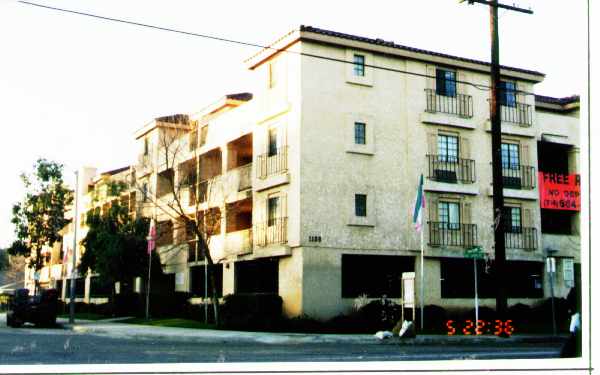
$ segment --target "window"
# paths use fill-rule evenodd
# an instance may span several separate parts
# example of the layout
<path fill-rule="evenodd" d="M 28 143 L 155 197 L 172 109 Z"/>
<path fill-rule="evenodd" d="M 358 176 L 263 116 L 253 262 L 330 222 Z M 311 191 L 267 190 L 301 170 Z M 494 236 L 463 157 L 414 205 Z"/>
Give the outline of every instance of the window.
<path fill-rule="evenodd" d="M 449 135 L 438 135 L 438 160 L 442 162 L 449 162 L 454 163 L 458 162 L 459 149 L 458 148 L 458 137 Z"/>
<path fill-rule="evenodd" d="M 355 144 L 359 144 L 364 145 L 366 144 L 366 124 L 361 122 L 355 122 L 354 125 L 354 134 Z"/>
<path fill-rule="evenodd" d="M 354 64 L 353 68 L 353 72 L 355 76 L 365 76 L 365 57 L 364 55 L 354 54 L 353 62 Z"/>
<path fill-rule="evenodd" d="M 362 217 L 366 217 L 367 215 L 367 195 L 365 194 L 355 194 L 355 216 Z"/>
<path fill-rule="evenodd" d="M 389 298 L 401 298 L 401 283 L 402 273 L 407 272 L 414 272 L 414 258 L 406 256 L 342 254 L 341 263 L 341 275 L 342 281 L 341 290 L 342 298 L 354 298 L 359 296 L 365 294 L 370 298 L 379 298 L 385 296 Z"/>
<path fill-rule="evenodd" d="M 438 202 L 438 218 L 440 223 L 440 227 L 444 229 L 456 230 L 460 230 L 460 207 L 459 203 L 453 202 Z"/>
<path fill-rule="evenodd" d="M 456 97 L 456 72 L 443 69 L 436 69 L 436 94 L 438 95 L 452 97 Z"/>
<path fill-rule="evenodd" d="M 268 226 L 272 226 L 276 224 L 276 220 L 278 215 L 279 205 L 279 197 L 270 197 L 268 200 L 267 215 L 268 213 Z"/>
<path fill-rule="evenodd" d="M 202 127 L 200 131 L 200 139 L 199 146 L 202 146 L 206 144 L 207 135 L 208 129 L 208 125 L 206 125 Z"/>
<path fill-rule="evenodd" d="M 145 181 L 142 186 L 142 194 L 143 202 L 147 202 L 148 200 L 148 185 Z"/>
<path fill-rule="evenodd" d="M 501 154 L 502 168 L 509 169 L 519 169 L 520 165 L 519 150 L 519 145 L 517 144 L 502 143 L 501 148 Z"/>
<path fill-rule="evenodd" d="M 144 146 L 143 155 L 146 156 L 149 154 L 149 143 L 148 138 L 144 138 Z"/>
<path fill-rule="evenodd" d="M 278 144 L 277 137 L 278 135 L 277 128 L 271 128 L 270 130 L 269 128 L 268 139 L 268 156 L 273 156 L 278 154 Z"/>
<path fill-rule="evenodd" d="M 197 141 L 198 135 L 197 130 L 194 130 L 190 132 L 189 137 L 189 142 L 188 140 L 189 147 L 189 151 L 194 151 L 197 147 Z"/>
<path fill-rule="evenodd" d="M 501 81 L 498 88 L 500 93 L 500 101 L 501 105 L 511 107 L 516 107 L 516 86 L 515 82 Z"/>
<path fill-rule="evenodd" d="M 503 217 L 504 221 L 504 227 L 505 232 L 512 233 L 522 233 L 522 224 L 521 207 L 504 207 Z"/>
<path fill-rule="evenodd" d="M 278 70 L 277 63 L 274 61 L 268 65 L 268 87 L 271 89 L 276 87 L 278 82 L 277 77 L 278 79 Z"/>

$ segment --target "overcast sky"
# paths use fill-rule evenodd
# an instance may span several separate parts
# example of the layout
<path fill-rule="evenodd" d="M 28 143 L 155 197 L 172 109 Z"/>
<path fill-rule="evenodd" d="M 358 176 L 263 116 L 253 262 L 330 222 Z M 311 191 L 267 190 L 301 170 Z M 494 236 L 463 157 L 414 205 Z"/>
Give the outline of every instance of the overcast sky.
<path fill-rule="evenodd" d="M 145 123 L 160 115 L 194 112 L 225 94 L 249 90 L 243 60 L 257 51 L 253 48 L 69 14 L 23 4 L 13 0 L 0 0 L 0 115 L 1 121 L 0 152 L 2 171 L 0 202 L 0 247 L 8 245 L 14 238 L 10 217 L 11 206 L 23 196 L 19 173 L 31 170 L 36 158 L 43 157 L 64 164 L 68 183 L 73 183 L 73 171 L 80 166 L 96 166 L 102 171 L 132 164 L 136 153 L 133 133 Z M 370 1 L 307 0 L 299 1 L 210 1 L 39 0 L 42 4 L 259 44 L 267 44 L 302 24 L 363 36 L 383 39 L 410 46 L 489 61 L 489 24 L 487 7 L 480 5 L 459 4 L 458 0 Z M 585 93 L 586 49 L 585 0 L 529 0 L 516 3 L 520 6 L 531 6 L 535 13 L 531 15 L 500 11 L 501 64 L 546 72 L 546 80 L 536 87 L 536 93 L 560 97 Z"/>

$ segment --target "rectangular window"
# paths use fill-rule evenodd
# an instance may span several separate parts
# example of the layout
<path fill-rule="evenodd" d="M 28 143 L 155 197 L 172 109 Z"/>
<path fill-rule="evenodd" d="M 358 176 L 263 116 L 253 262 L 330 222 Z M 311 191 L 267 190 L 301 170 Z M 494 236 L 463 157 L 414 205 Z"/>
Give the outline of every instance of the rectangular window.
<path fill-rule="evenodd" d="M 269 72 L 268 81 L 268 87 L 272 89 L 276 87 L 277 83 L 277 78 L 278 72 L 277 65 L 275 61 L 272 61 L 268 66 L 268 74 Z"/>
<path fill-rule="evenodd" d="M 453 202 L 438 202 L 438 217 L 440 224 L 441 228 L 453 230 L 460 230 L 460 204 Z"/>
<path fill-rule="evenodd" d="M 370 298 L 380 298 L 384 296 L 391 298 L 402 298 L 401 283 L 402 273 L 407 272 L 414 272 L 414 257 L 405 256 L 375 255 L 364 255 L 342 254 L 341 261 L 341 290 L 342 298 L 354 298 L 365 294 Z"/>
<path fill-rule="evenodd" d="M 448 70 L 442 69 L 436 69 L 436 94 L 441 96 L 456 97 L 456 72 Z"/>
<path fill-rule="evenodd" d="M 148 185 L 147 183 L 143 183 L 142 188 L 142 194 L 143 202 L 147 202 L 148 200 Z"/>
<path fill-rule="evenodd" d="M 521 207 L 504 207 L 503 217 L 504 219 L 505 232 L 512 233 L 521 233 L 522 231 L 521 227 L 522 225 Z"/>
<path fill-rule="evenodd" d="M 501 148 L 501 154 L 502 168 L 509 169 L 520 169 L 519 145 L 517 144 L 502 143 Z"/>
<path fill-rule="evenodd" d="M 367 215 L 367 195 L 365 194 L 355 194 L 355 216 L 360 217 L 366 217 Z"/>
<path fill-rule="evenodd" d="M 189 145 L 189 150 L 190 152 L 194 151 L 197 147 L 197 142 L 198 134 L 196 130 L 190 131 L 188 143 Z"/>
<path fill-rule="evenodd" d="M 365 57 L 364 55 L 354 54 L 354 59 L 353 64 L 354 64 L 353 68 L 353 72 L 355 76 L 365 76 Z"/>
<path fill-rule="evenodd" d="M 354 132 L 355 144 L 359 144 L 364 145 L 366 144 L 366 124 L 361 122 L 355 122 L 354 125 Z"/>
<path fill-rule="evenodd" d="M 516 86 L 515 82 L 501 81 L 498 88 L 500 93 L 500 101 L 501 105 L 511 107 L 516 107 Z"/>
<path fill-rule="evenodd" d="M 144 146 L 143 155 L 146 156 L 149 154 L 149 143 L 148 138 L 144 138 Z"/>
<path fill-rule="evenodd" d="M 268 139 L 268 156 L 273 156 L 278 154 L 278 139 L 277 141 L 278 135 L 277 128 L 271 128 L 270 130 L 269 128 Z"/>
<path fill-rule="evenodd" d="M 279 197 L 270 197 L 268 200 L 268 205 L 267 209 L 268 217 L 268 226 L 272 226 L 276 224 L 276 219 L 278 218 L 279 208 Z"/>
<path fill-rule="evenodd" d="M 454 163 L 458 162 L 459 148 L 459 141 L 457 136 L 443 135 L 438 135 L 438 160 L 444 162 L 449 162 Z"/>
<path fill-rule="evenodd" d="M 206 144 L 207 135 L 208 129 L 208 125 L 206 125 L 202 127 L 200 131 L 200 137 L 199 146 L 202 146 Z"/>

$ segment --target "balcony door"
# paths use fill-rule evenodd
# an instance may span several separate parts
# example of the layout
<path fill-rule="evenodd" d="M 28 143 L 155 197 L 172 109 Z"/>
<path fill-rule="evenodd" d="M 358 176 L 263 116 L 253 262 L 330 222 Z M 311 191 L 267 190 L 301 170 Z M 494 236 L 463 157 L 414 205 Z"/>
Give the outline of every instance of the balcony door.
<path fill-rule="evenodd" d="M 507 188 L 520 189 L 522 184 L 521 177 L 521 165 L 519 148 L 519 144 L 511 143 L 502 143 L 501 148 L 501 160 L 503 172 L 503 177 L 504 187 Z"/>

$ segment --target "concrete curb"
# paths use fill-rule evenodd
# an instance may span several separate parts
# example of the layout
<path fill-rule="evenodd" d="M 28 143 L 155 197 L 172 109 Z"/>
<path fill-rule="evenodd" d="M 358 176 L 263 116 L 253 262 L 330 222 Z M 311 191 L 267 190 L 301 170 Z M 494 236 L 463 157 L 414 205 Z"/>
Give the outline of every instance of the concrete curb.
<path fill-rule="evenodd" d="M 63 324 L 64 328 L 80 333 L 94 334 L 116 338 L 156 340 L 166 340 L 191 341 L 205 343 L 250 343 L 280 345 L 309 344 L 313 343 L 326 344 L 384 345 L 450 345 L 454 346 L 471 345 L 509 346 L 519 343 L 529 343 L 533 344 L 546 343 L 563 343 L 568 337 L 564 335 L 555 337 L 544 335 L 519 335 L 506 338 L 501 338 L 494 336 L 459 336 L 423 335 L 410 339 L 402 339 L 397 337 L 381 340 L 369 334 L 319 334 L 279 333 L 211 330 L 148 326 L 120 323 L 105 322 L 107 323 L 86 321 L 75 325 Z"/>

